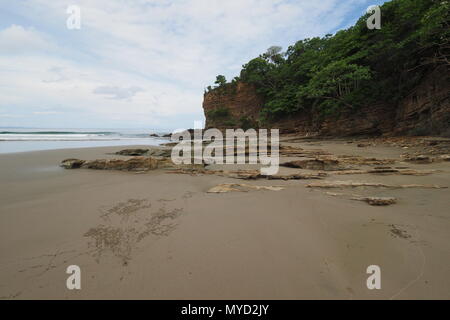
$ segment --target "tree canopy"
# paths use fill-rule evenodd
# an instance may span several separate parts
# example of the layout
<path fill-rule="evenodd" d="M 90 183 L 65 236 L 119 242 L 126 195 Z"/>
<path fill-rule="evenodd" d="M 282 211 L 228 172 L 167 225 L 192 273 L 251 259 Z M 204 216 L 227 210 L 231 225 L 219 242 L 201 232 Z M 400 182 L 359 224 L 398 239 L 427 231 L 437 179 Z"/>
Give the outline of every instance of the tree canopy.
<path fill-rule="evenodd" d="M 354 26 L 331 35 L 301 40 L 291 46 L 284 52 L 277 46 L 270 47 L 265 53 L 243 65 L 238 80 L 254 85 L 258 93 L 264 97 L 265 103 L 262 114 L 268 120 L 300 112 L 309 112 L 313 109 L 323 113 L 335 113 L 347 108 L 355 108 L 375 102 L 394 102 L 408 94 L 429 69 L 442 64 L 450 66 L 450 2 L 446 0 L 394 0 L 381 5 L 381 29 L 368 29 L 366 23 L 369 14 L 361 17 Z M 218 77 L 216 83 L 220 86 L 227 85 L 222 80 Z"/>

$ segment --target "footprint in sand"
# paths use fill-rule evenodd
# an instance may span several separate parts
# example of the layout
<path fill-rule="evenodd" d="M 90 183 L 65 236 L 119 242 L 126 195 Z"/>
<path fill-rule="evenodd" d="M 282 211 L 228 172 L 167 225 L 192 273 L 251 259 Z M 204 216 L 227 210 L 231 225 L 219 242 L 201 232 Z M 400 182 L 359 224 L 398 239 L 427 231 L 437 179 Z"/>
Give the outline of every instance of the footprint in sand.
<path fill-rule="evenodd" d="M 171 201 L 158 201 L 159 208 L 153 208 L 152 204 L 146 199 L 130 199 L 124 202 L 121 202 L 109 208 L 101 208 L 103 213 L 101 216 L 103 223 L 87 231 L 84 236 L 89 238 L 88 247 L 92 250 L 92 254 L 99 263 L 102 256 L 108 253 L 120 259 L 123 265 L 127 265 L 132 258 L 132 253 L 136 249 L 138 244 L 150 235 L 159 236 L 168 236 L 175 229 L 177 224 L 174 222 L 181 214 L 183 210 L 178 208 L 168 209 L 165 204 Z"/>

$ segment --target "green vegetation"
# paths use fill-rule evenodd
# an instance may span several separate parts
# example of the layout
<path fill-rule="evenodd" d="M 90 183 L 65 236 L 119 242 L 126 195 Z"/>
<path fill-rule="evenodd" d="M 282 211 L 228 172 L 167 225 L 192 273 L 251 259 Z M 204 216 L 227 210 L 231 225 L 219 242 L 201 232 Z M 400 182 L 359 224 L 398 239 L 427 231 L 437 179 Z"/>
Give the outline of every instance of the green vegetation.
<path fill-rule="evenodd" d="M 228 108 L 223 107 L 219 107 L 219 108 L 212 110 L 209 111 L 207 115 L 208 115 L 209 118 L 216 121 L 219 120 L 228 119 L 230 116 L 230 112 Z"/>
<path fill-rule="evenodd" d="M 354 109 L 377 102 L 395 102 L 407 95 L 428 71 L 438 65 L 450 65 L 450 2 L 442 0 L 394 0 L 381 6 L 381 29 L 368 30 L 366 23 L 368 15 L 362 16 L 354 26 L 325 37 L 302 40 L 291 46 L 283 53 L 281 47 L 271 47 L 263 54 L 244 65 L 239 78 L 231 82 L 242 81 L 253 85 L 265 101 L 261 120 L 269 121 L 288 116 L 295 113 L 316 111 L 323 115 L 339 114 L 342 110 Z M 210 90 L 219 90 L 229 85 L 223 76 L 217 76 L 217 87 Z"/>
<path fill-rule="evenodd" d="M 218 75 L 216 78 L 215 84 L 219 86 L 218 87 L 224 86 L 227 82 L 226 77 L 222 75 Z"/>
<path fill-rule="evenodd" d="M 236 92 L 237 84 L 240 79 L 239 77 L 235 77 L 232 81 L 228 83 L 224 75 L 218 75 L 216 78 L 215 85 L 217 85 L 213 87 L 209 86 L 205 89 L 205 93 L 208 93 L 213 91 L 220 94 L 225 94 L 234 93 Z"/>
<path fill-rule="evenodd" d="M 239 128 L 241 128 L 245 130 L 252 128 L 254 128 L 258 126 L 249 118 L 245 116 L 242 116 L 239 120 Z"/>

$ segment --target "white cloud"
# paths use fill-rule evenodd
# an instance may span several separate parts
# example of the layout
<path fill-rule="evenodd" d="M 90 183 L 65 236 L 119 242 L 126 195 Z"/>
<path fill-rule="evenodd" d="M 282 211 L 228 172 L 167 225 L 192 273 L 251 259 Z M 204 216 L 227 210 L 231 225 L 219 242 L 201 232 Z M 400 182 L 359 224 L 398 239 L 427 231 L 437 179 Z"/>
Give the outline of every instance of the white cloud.
<path fill-rule="evenodd" d="M 61 114 L 61 112 L 49 111 L 37 111 L 32 113 L 35 115 L 52 115 Z"/>
<path fill-rule="evenodd" d="M 10 2 L 5 6 L 21 20 L 0 31 L 0 107 L 12 106 L 30 114 L 34 112 L 47 112 L 35 104 L 44 105 L 61 112 L 68 110 L 77 116 L 70 118 L 74 126 L 81 125 L 82 117 L 94 117 L 106 123 L 123 119 L 124 123 L 136 123 L 166 126 L 178 126 L 190 117 L 202 117 L 203 89 L 214 81 L 216 74 L 224 74 L 229 78 L 237 75 L 241 65 L 273 45 L 287 46 L 302 38 L 325 34 L 343 23 L 346 16 L 360 0 L 341 1 L 335 0 L 308 1 L 294 0 L 138 0 L 134 1 L 104 0 L 77 0 L 81 10 L 81 30 L 67 30 L 66 25 L 66 1 L 30 0 L 25 2 Z"/>
<path fill-rule="evenodd" d="M 141 87 L 134 86 L 127 88 L 123 88 L 115 86 L 99 86 L 94 89 L 93 93 L 96 94 L 109 96 L 107 97 L 111 99 L 122 100 L 129 100 L 133 97 L 139 92 L 144 91 Z"/>
<path fill-rule="evenodd" d="M 0 31 L 0 54 L 9 54 L 28 53 L 38 51 L 48 51 L 54 49 L 55 47 L 50 41 L 48 37 L 44 34 L 35 30 L 34 28 L 25 28 L 22 26 L 13 24 L 9 27 Z"/>

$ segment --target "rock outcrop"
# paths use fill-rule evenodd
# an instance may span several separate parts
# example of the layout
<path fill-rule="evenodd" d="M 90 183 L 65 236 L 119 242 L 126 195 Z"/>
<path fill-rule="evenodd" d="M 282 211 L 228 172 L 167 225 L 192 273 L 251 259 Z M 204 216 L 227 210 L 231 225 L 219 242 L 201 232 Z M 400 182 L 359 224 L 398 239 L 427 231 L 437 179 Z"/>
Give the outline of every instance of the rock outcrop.
<path fill-rule="evenodd" d="M 88 161 L 84 160 L 76 159 L 67 159 L 62 161 L 61 166 L 67 169 L 75 169 L 82 168 L 100 170 L 108 170 L 131 171 L 145 171 L 154 170 L 160 168 L 165 168 L 172 167 L 173 165 L 170 159 L 160 159 L 149 157 L 135 157 L 128 160 L 110 159 L 100 159 Z"/>
<path fill-rule="evenodd" d="M 283 118 L 276 121 L 264 127 L 279 128 L 283 134 L 294 132 L 306 135 L 335 136 L 370 135 L 435 135 L 450 136 L 450 73 L 447 66 L 441 66 L 423 78 L 419 85 L 406 96 L 397 103 L 381 103 L 373 105 L 368 105 L 357 110 L 344 111 L 338 116 L 321 117 L 313 112 L 305 112 Z M 257 93 L 254 87 L 243 83 L 237 83 L 234 89 L 222 90 L 213 90 L 205 94 L 203 105 L 206 121 L 206 128 L 233 128 L 258 127 L 259 123 L 260 113 L 264 105 L 264 100 Z"/>
<path fill-rule="evenodd" d="M 330 171 L 344 169 L 340 166 L 340 162 L 336 159 L 325 159 L 315 158 L 317 159 L 312 159 L 296 160 L 287 162 L 280 165 L 282 166 L 292 168 L 308 169 L 313 170 L 319 170 Z"/>
<path fill-rule="evenodd" d="M 117 155 L 130 156 L 141 156 L 145 154 L 150 150 L 148 149 L 126 149 L 116 152 Z"/>
<path fill-rule="evenodd" d="M 259 114 L 264 104 L 263 99 L 257 94 L 255 89 L 253 86 L 242 83 L 237 83 L 235 87 L 228 90 L 215 90 L 205 94 L 204 97 L 203 107 L 206 118 L 206 128 L 220 128 L 241 127 L 244 120 L 254 125 L 258 120 Z M 216 110 L 225 111 L 221 114 L 213 114 Z"/>
<path fill-rule="evenodd" d="M 83 160 L 70 158 L 71 159 L 66 159 L 61 162 L 61 167 L 65 168 L 66 169 L 77 169 L 82 167 L 82 166 L 86 161 Z"/>

